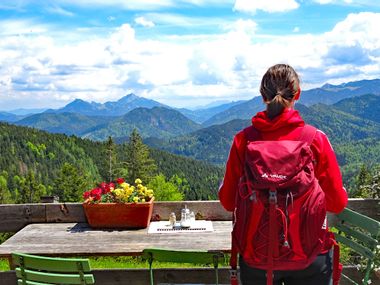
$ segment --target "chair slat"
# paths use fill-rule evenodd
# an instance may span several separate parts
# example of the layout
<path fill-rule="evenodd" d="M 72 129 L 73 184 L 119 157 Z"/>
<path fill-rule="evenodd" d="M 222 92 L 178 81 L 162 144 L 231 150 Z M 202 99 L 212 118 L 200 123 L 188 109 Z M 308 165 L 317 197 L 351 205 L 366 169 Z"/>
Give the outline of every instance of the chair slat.
<path fill-rule="evenodd" d="M 357 239 L 361 241 L 367 245 L 372 249 L 378 244 L 378 241 L 375 239 L 361 232 L 355 230 L 343 224 L 336 224 L 335 227 L 337 229 L 340 231 L 345 233 L 345 234 Z"/>
<path fill-rule="evenodd" d="M 30 270 L 24 270 L 26 279 L 31 281 L 48 283 L 61 284 L 82 284 L 80 274 L 60 274 L 43 272 Z M 86 284 L 94 284 L 94 279 L 92 274 L 84 274 L 85 285 Z M 18 278 L 22 278 L 21 268 L 16 268 L 16 275 Z"/>
<path fill-rule="evenodd" d="M 351 283 L 355 285 L 360 285 L 358 283 L 346 275 L 342 274 L 342 278 L 345 279 Z"/>
<path fill-rule="evenodd" d="M 335 234 L 335 237 L 337 241 L 346 245 L 361 255 L 367 258 L 372 259 L 374 258 L 374 253 L 369 249 L 361 245 L 356 242 L 338 234 Z"/>
<path fill-rule="evenodd" d="M 84 284 L 93 284 L 95 283 L 93 275 L 90 271 L 91 269 L 88 259 L 68 258 L 60 258 L 46 257 L 34 255 L 30 255 L 21 253 L 13 253 L 12 256 L 13 262 L 16 266 L 16 275 L 19 279 L 17 284 L 30 285 L 36 285 L 69 284 L 75 285 Z"/>
<path fill-rule="evenodd" d="M 345 222 L 349 223 L 352 225 L 357 226 L 368 231 L 371 235 L 375 237 L 379 236 L 380 232 L 380 222 L 347 208 L 345 208 L 341 213 L 337 215 L 338 219 Z"/>
<path fill-rule="evenodd" d="M 224 255 L 218 252 L 198 251 L 182 251 L 162 249 L 152 248 L 150 249 L 144 249 L 143 254 L 145 258 L 149 258 L 149 254 L 152 254 L 154 260 L 166 262 L 190 263 L 199 264 L 212 264 L 215 262 L 214 257 L 220 258 Z"/>
<path fill-rule="evenodd" d="M 57 272 L 78 272 L 78 267 L 77 262 L 80 262 L 84 272 L 90 272 L 91 268 L 88 259 L 68 258 L 61 258 L 38 256 L 19 253 L 13 253 L 13 262 L 16 266 L 20 266 L 20 258 L 23 258 L 24 267 L 29 269 L 50 271 Z"/>
<path fill-rule="evenodd" d="M 17 282 L 18 285 L 53 285 L 49 283 L 43 283 L 30 281 L 26 280 L 24 283 L 22 279 L 18 279 Z"/>

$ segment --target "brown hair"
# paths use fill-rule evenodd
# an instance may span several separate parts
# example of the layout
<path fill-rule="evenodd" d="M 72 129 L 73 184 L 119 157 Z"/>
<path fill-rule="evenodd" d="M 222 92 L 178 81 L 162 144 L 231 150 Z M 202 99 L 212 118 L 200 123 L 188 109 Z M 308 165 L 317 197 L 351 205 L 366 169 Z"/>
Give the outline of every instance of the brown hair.
<path fill-rule="evenodd" d="M 272 119 L 282 113 L 285 108 L 289 108 L 295 95 L 299 90 L 299 78 L 297 74 L 294 69 L 290 66 L 286 64 L 278 64 L 269 68 L 263 77 L 261 82 L 260 91 L 264 101 L 267 105 L 267 114 L 270 119 Z"/>

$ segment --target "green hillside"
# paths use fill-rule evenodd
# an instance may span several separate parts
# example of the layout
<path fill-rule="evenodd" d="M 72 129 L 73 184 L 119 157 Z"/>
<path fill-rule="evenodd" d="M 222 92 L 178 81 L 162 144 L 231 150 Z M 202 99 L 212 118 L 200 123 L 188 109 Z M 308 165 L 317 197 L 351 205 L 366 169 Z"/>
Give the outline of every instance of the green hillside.
<path fill-rule="evenodd" d="M 194 131 L 200 128 L 200 125 L 192 121 L 176 110 L 162 107 L 155 107 L 151 109 L 145 108 L 138 108 L 134 109 L 123 116 L 116 119 L 102 126 L 94 128 L 90 131 L 82 136 L 95 140 L 106 140 L 109 136 L 116 137 L 128 137 L 133 129 L 137 129 L 142 137 L 149 137 L 149 136 L 161 138 L 166 138 Z"/>
<path fill-rule="evenodd" d="M 233 120 L 224 124 L 211 126 L 186 135 L 167 140 L 161 140 L 153 138 L 149 138 L 144 141 L 151 146 L 157 148 L 176 154 L 193 158 L 199 160 L 201 160 L 218 165 L 223 165 L 227 158 L 229 149 L 233 139 L 234 134 L 243 128 L 250 125 L 250 120 Z"/>
<path fill-rule="evenodd" d="M 112 117 L 100 117 L 102 116 L 94 117 L 88 116 L 77 113 L 42 113 L 38 114 L 34 114 L 16 122 L 17 125 L 33 127 L 38 129 L 47 131 L 51 133 L 61 133 L 69 135 L 76 135 L 78 136 L 89 129 L 90 129 L 101 124 L 105 124 L 109 121 L 113 119 Z"/>
<path fill-rule="evenodd" d="M 309 107 L 299 104 L 295 105 L 306 122 L 315 126 L 327 134 L 336 151 L 339 163 L 342 168 L 346 183 L 352 183 L 353 175 L 358 172 L 361 164 L 375 165 L 380 163 L 380 144 L 378 143 L 380 136 L 380 123 L 356 116 L 352 114 L 344 112 L 334 106 L 320 104 Z M 250 125 L 250 120 L 234 120 L 221 125 L 216 125 L 202 129 L 187 135 L 178 137 L 168 140 L 146 139 L 147 144 L 166 151 L 202 160 L 219 165 L 223 165 L 228 157 L 228 152 L 231 145 L 234 134 L 243 128 Z M 356 100 L 360 101 L 364 98 L 356 97 L 349 100 Z"/>
<path fill-rule="evenodd" d="M 5 123 L 0 123 L 0 202 L 8 190 L 11 195 L 11 201 L 15 202 L 25 189 L 33 189 L 39 193 L 28 193 L 34 197 L 53 193 L 55 180 L 62 174 L 65 164 L 70 164 L 75 171 L 82 186 L 81 193 L 89 188 L 94 186 L 95 182 L 106 180 L 108 159 L 105 142 L 96 142 L 86 139 L 60 134 L 53 134 L 30 128 L 12 125 Z M 168 179 L 175 175 L 186 179 L 189 184 L 189 189 L 185 194 L 185 199 L 215 199 L 217 195 L 217 190 L 224 171 L 221 168 L 191 159 L 179 157 L 165 152 L 151 149 L 151 154 L 157 166 L 157 173 L 163 173 Z M 123 145 L 117 145 L 116 150 L 116 157 L 122 157 Z M 30 200 L 37 202 L 34 198 Z"/>
<path fill-rule="evenodd" d="M 370 138 L 380 137 L 380 123 L 356 116 L 350 113 L 344 112 L 330 105 L 318 104 L 308 107 L 298 104 L 296 107 L 305 121 L 306 122 L 315 126 L 327 134 L 330 140 L 334 143 L 342 143 Z"/>
<path fill-rule="evenodd" d="M 334 104 L 333 107 L 340 110 L 353 115 L 380 123 L 380 95 L 367 94 L 359 97 L 345 99 Z"/>

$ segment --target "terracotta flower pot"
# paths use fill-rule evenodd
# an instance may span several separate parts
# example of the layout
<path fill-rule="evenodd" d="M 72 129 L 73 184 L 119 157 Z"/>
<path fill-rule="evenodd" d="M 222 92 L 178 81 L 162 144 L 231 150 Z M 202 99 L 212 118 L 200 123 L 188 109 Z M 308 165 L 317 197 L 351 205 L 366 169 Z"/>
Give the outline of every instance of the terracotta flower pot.
<path fill-rule="evenodd" d="M 154 197 L 149 202 L 131 203 L 101 203 L 93 204 L 83 203 L 83 206 L 87 220 L 89 224 L 92 228 L 144 228 L 148 227 L 151 219 L 152 214 Z"/>

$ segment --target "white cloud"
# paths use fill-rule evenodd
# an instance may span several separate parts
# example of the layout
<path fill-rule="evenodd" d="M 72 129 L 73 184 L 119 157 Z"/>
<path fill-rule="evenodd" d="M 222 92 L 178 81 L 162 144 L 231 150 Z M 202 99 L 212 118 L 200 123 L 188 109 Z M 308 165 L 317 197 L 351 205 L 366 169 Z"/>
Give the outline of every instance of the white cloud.
<path fill-rule="evenodd" d="M 97 7 L 95 6 L 102 7 L 106 6 L 117 7 L 122 9 L 133 10 L 151 10 L 164 8 L 168 7 L 172 7 L 177 5 L 175 0 L 128 0 L 129 1 L 121 0 L 57 0 L 56 2 L 63 4 L 67 4 L 75 6 L 88 7 Z"/>
<path fill-rule="evenodd" d="M 47 27 L 28 21 L 0 21 L 0 97 L 1 110 L 5 104 L 18 104 L 24 107 L 56 107 L 63 105 L 76 98 L 100 102 L 117 99 L 130 92 L 172 105 L 183 106 L 199 105 L 210 101 L 227 99 L 231 100 L 248 99 L 258 94 L 258 88 L 262 75 L 269 66 L 282 62 L 292 64 L 301 75 L 303 84 L 307 87 L 319 86 L 327 81 L 337 83 L 360 79 L 377 77 L 380 72 L 380 13 L 359 13 L 349 15 L 328 32 L 320 35 L 303 34 L 299 32 L 281 36 L 272 36 L 260 34 L 258 24 L 251 20 L 240 20 L 225 24 L 223 32 L 215 34 L 162 37 L 155 40 L 141 39 L 130 24 L 124 24 L 102 36 L 91 37 L 85 36 L 90 31 L 84 31 L 64 43 L 60 34 L 54 33 Z M 186 18 L 181 22 L 193 25 L 200 19 L 193 19 L 193 23 Z M 39 30 L 41 33 L 29 33 L 28 29 Z M 6 31 L 10 28 L 16 29 L 12 34 Z M 171 20 L 182 21 L 176 15 Z M 50 102 L 51 106 L 46 106 L 46 102 Z"/>
<path fill-rule="evenodd" d="M 135 18 L 135 23 L 136 23 L 144 27 L 148 27 L 150 28 L 155 26 L 155 24 L 151 21 L 146 20 L 144 17 L 139 17 Z"/>
<path fill-rule="evenodd" d="M 333 4 L 346 6 L 346 5 L 365 6 L 369 6 L 373 7 L 375 6 L 379 7 L 379 3 L 375 1 L 371 0 L 358 0 L 352 1 L 354 0 L 313 0 L 313 2 L 323 5 L 329 4 Z"/>
<path fill-rule="evenodd" d="M 33 34 L 37 34 L 47 32 L 50 28 L 46 25 L 34 23 L 33 21 L 29 20 L 0 20 L 0 36 L 7 36 L 16 35 L 29 34 L 29 35 Z"/>
<path fill-rule="evenodd" d="M 46 10 L 47 11 L 51 13 L 60 15 L 65 16 L 71 17 L 75 14 L 57 5 L 55 5 L 53 6 L 47 7 Z"/>
<path fill-rule="evenodd" d="M 314 2 L 324 5 L 325 4 L 329 4 L 334 2 L 337 0 L 314 0 Z"/>
<path fill-rule="evenodd" d="M 260 10 L 271 13 L 274 12 L 284 12 L 296 9 L 300 6 L 299 5 L 296 0 L 236 0 L 234 7 L 234 10 L 243 12 L 254 13 L 258 10 Z"/>
<path fill-rule="evenodd" d="M 298 27 L 294 27 L 293 32 L 296 33 L 300 32 L 300 28 Z"/>

